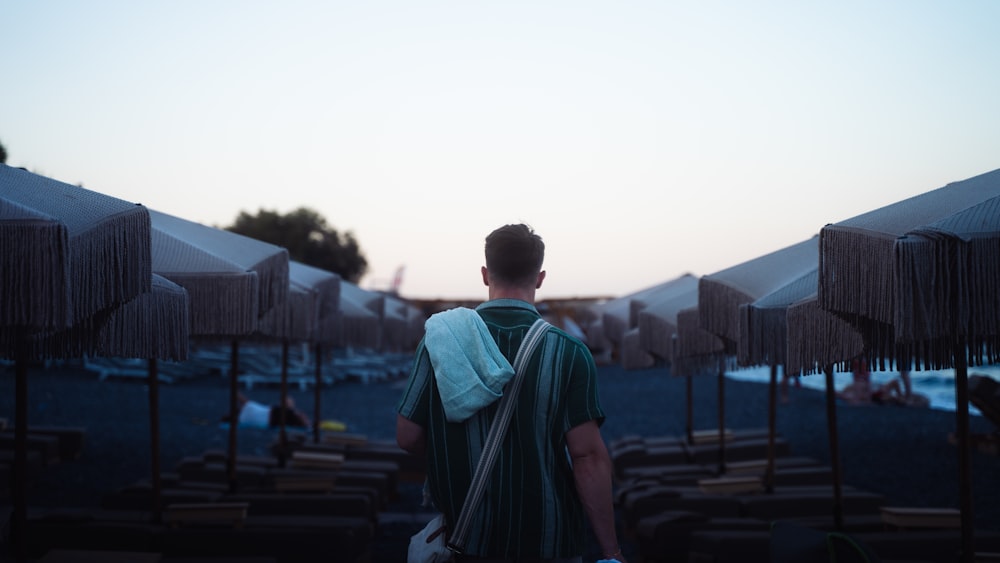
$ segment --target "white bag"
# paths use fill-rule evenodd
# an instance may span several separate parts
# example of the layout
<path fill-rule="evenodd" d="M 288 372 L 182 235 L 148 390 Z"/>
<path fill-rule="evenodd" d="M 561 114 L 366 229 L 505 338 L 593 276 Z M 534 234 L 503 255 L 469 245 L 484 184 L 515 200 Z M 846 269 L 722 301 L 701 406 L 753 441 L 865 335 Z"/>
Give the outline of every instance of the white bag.
<path fill-rule="evenodd" d="M 408 563 L 445 563 L 453 560 L 454 553 L 446 547 L 446 522 L 443 514 L 438 514 L 421 530 L 410 538 L 407 559 Z"/>

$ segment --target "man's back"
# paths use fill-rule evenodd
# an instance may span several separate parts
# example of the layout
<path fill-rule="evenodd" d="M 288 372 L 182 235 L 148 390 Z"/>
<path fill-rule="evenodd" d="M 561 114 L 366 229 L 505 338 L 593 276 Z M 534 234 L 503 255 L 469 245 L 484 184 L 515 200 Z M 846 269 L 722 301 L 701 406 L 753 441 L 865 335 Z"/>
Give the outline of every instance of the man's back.
<path fill-rule="evenodd" d="M 583 550 L 585 514 L 575 491 L 571 464 L 565 450 L 565 432 L 577 424 L 591 420 L 602 421 L 604 416 L 597 401 L 594 361 L 583 344 L 560 330 L 551 328 L 528 364 L 515 412 L 479 511 L 474 515 L 467 545 L 468 554 L 498 556 L 570 557 Z M 410 386 L 401 404 L 400 413 L 427 428 L 429 490 L 436 505 L 448 516 L 451 524 L 457 518 L 497 405 L 496 401 L 462 424 L 446 422 L 438 388 L 433 383 L 431 363 L 422 343 Z M 533 306 L 520 300 L 499 299 L 486 302 L 477 309 L 504 356 L 512 362 L 527 330 L 539 316 Z"/>

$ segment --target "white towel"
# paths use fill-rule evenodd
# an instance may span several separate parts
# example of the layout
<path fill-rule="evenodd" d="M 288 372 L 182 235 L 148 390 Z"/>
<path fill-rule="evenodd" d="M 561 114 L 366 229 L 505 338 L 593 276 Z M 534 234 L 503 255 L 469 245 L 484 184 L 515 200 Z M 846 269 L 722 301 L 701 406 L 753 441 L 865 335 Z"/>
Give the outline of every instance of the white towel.
<path fill-rule="evenodd" d="M 514 369 L 500 351 L 483 320 L 475 310 L 461 307 L 434 314 L 425 321 L 425 345 L 432 364 L 447 420 L 451 422 L 462 422 L 478 411 L 501 397 L 503 388 L 514 375 Z"/>

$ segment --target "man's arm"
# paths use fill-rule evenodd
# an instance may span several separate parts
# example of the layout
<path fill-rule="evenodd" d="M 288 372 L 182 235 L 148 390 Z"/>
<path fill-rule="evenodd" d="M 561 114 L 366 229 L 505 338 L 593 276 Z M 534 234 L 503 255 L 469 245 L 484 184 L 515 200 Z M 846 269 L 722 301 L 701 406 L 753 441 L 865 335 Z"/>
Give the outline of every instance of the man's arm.
<path fill-rule="evenodd" d="M 410 453 L 421 457 L 425 455 L 426 451 L 426 432 L 423 427 L 401 415 L 397 415 L 396 436 L 397 444 L 404 450 Z"/>
<path fill-rule="evenodd" d="M 585 509 L 603 556 L 608 559 L 614 558 L 624 562 L 616 534 L 612 490 L 612 466 L 610 458 L 596 422 L 590 420 L 571 429 L 565 435 L 567 444 L 573 463 L 573 469 L 576 488 Z"/>

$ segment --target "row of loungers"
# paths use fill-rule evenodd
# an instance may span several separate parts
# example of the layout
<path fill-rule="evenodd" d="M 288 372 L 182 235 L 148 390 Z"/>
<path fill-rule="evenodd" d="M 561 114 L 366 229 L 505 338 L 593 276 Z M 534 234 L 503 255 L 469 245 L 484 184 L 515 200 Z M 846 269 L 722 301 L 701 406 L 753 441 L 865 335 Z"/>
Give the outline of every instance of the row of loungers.
<path fill-rule="evenodd" d="M 104 494 L 100 509 L 36 511 L 29 515 L 26 544 L 29 557 L 62 562 L 99 551 L 110 552 L 130 561 L 218 561 L 233 560 L 271 562 L 352 562 L 369 560 L 379 524 L 379 515 L 397 495 L 400 479 L 418 479 L 423 470 L 413 456 L 407 455 L 393 443 L 368 441 L 362 436 L 328 433 L 322 442 L 313 445 L 304 435 L 291 435 L 287 449 L 274 448 L 276 453 L 285 452 L 284 456 L 237 456 L 234 480 L 229 477 L 226 452 L 212 450 L 177 461 L 173 472 L 161 475 L 160 511 L 153 510 L 153 486 L 143 480 Z M 142 554 L 143 559 L 126 559 L 131 553 Z"/>
<path fill-rule="evenodd" d="M 720 453 L 718 431 L 698 432 L 695 441 L 683 436 L 626 437 L 609 444 L 615 475 L 615 501 L 626 537 L 637 545 L 641 562 L 649 563 L 768 563 L 820 561 L 955 562 L 961 545 L 958 510 L 892 507 L 881 494 L 842 485 L 842 520 L 839 527 L 834 518 L 833 474 L 830 467 L 809 458 L 792 456 L 787 442 L 778 435 L 774 442 L 774 472 L 770 486 L 764 483 L 768 444 L 766 429 L 724 431 L 724 453 Z M 1000 532 L 975 531 L 977 560 L 986 561 L 1000 550 Z M 836 544 L 869 559 L 832 558 L 829 552 Z"/>
<path fill-rule="evenodd" d="M 78 459 L 83 453 L 86 440 L 86 432 L 84 428 L 55 426 L 29 425 L 26 437 L 26 476 L 29 480 L 28 485 L 32 476 L 44 471 L 45 467 Z M 0 502 L 11 497 L 10 487 L 15 456 L 15 440 L 13 428 L 7 425 L 6 419 L 0 418 Z"/>

